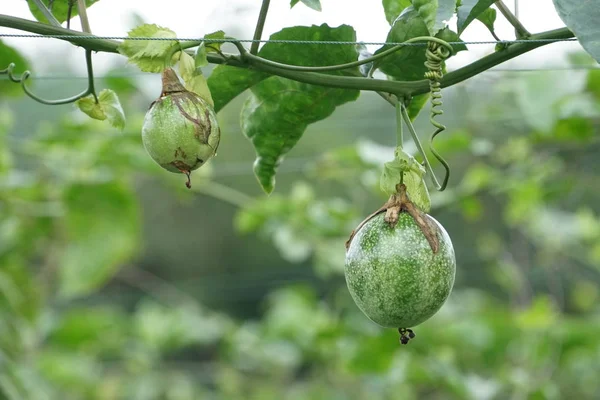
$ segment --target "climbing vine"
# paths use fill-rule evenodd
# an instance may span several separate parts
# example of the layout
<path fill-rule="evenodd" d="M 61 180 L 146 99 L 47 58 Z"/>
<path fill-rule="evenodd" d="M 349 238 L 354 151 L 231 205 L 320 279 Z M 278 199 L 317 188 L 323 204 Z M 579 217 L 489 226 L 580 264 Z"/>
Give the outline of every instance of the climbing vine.
<path fill-rule="evenodd" d="M 383 0 L 384 11 L 391 27 L 384 45 L 374 55 L 362 50 L 353 28 L 346 25 L 331 27 L 327 25 L 290 27 L 274 34 L 267 40 L 261 40 L 270 1 L 263 0 L 252 41 L 227 36 L 223 31 L 208 34 L 199 39 L 178 38 L 175 31 L 152 24 L 137 26 L 121 41 L 93 36 L 86 10 L 97 1 L 69 1 L 29 0 L 29 6 L 37 22 L 0 14 L 0 26 L 67 41 L 85 49 L 88 79 L 88 89 L 72 97 L 49 100 L 38 97 L 26 85 L 34 77 L 28 70 L 19 75 L 14 73 L 16 66 L 13 62 L 0 71 L 15 83 L 20 83 L 25 93 L 34 100 L 51 105 L 75 102 L 83 112 L 96 119 L 107 120 L 116 127 L 124 127 L 125 116 L 117 94 L 108 90 L 96 94 L 92 63 L 92 52 L 118 52 L 143 71 L 159 73 L 178 64 L 186 89 L 198 94 L 218 111 L 239 94 L 249 88 L 252 92 L 242 112 L 242 130 L 255 146 L 257 155 L 254 171 L 262 188 L 269 194 L 274 188 L 276 170 L 283 157 L 300 139 L 307 125 L 328 117 L 338 105 L 357 99 L 359 91 L 374 91 L 393 106 L 400 102 L 397 113 L 405 122 L 423 158 L 423 164 L 436 189 L 443 190 L 448 185 L 449 166 L 430 144 L 430 151 L 445 169 L 444 180 L 438 181 L 410 122 L 424 103 L 421 98 L 429 94 L 431 98 L 431 122 L 435 128 L 431 140 L 445 129 L 435 118 L 441 114 L 441 90 L 470 78 L 494 66 L 544 45 L 572 38 L 580 31 L 583 46 L 598 58 L 590 44 L 596 35 L 588 36 L 590 15 L 571 14 L 572 1 L 554 0 L 558 11 L 568 25 L 578 27 L 575 33 L 566 28 L 531 34 L 502 1 L 485 0 L 462 2 L 454 0 L 434 1 Z M 499 39 L 493 28 L 497 9 L 515 28 L 517 40 L 498 41 L 496 52 L 444 75 L 446 59 L 468 47 L 459 37 L 472 22 L 479 20 L 487 26 L 495 39 Z M 308 105 L 319 99 L 321 104 L 305 111 L 302 116 L 292 116 L 293 111 L 308 99 Z M 71 18 L 81 18 L 83 33 L 69 29 Z M 232 43 L 238 51 L 236 55 L 220 50 L 223 43 Z M 206 80 L 202 68 L 210 63 L 218 65 Z M 322 7 L 319 1 L 303 2 L 317 11 Z M 458 16 L 456 26 L 452 28 L 447 22 L 454 15 Z M 410 161 L 404 153 L 398 153 L 401 162 Z M 297 89 L 294 96 L 284 89 L 291 87 Z M 257 103 L 268 96 L 272 101 Z M 404 165 L 405 173 L 413 168 Z M 279 132 L 285 132 L 283 140 Z"/>

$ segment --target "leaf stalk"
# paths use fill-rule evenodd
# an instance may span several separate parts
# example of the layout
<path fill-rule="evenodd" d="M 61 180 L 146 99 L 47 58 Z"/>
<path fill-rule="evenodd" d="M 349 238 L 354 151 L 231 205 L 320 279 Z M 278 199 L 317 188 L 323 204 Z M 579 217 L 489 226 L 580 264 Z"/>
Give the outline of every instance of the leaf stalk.
<path fill-rule="evenodd" d="M 528 31 L 515 15 L 507 7 L 502 0 L 497 0 L 499 1 L 494 2 L 498 9 L 509 22 L 515 28 L 516 38 L 523 39 L 528 38 L 532 35 Z"/>
<path fill-rule="evenodd" d="M 253 38 L 254 42 L 251 44 L 250 53 L 253 54 L 257 54 L 260 43 L 260 41 L 266 20 L 270 3 L 270 0 L 263 0 L 262 3 Z"/>

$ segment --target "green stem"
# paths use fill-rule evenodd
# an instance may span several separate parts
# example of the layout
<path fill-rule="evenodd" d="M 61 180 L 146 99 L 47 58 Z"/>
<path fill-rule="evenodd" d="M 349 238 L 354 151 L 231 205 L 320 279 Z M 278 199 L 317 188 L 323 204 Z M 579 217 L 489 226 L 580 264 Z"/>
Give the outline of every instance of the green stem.
<path fill-rule="evenodd" d="M 169 282 L 150 272 L 134 266 L 128 266 L 119 271 L 116 277 L 124 282 L 143 291 L 167 305 L 178 306 L 182 304 L 186 304 L 197 307 L 199 302 L 192 296 L 178 288 Z"/>
<path fill-rule="evenodd" d="M 200 185 L 194 186 L 194 191 L 214 198 L 230 204 L 236 207 L 243 208 L 252 203 L 254 199 L 248 195 L 242 192 L 225 185 L 220 184 L 216 182 L 212 181 L 205 185 Z"/>
<path fill-rule="evenodd" d="M 89 20 L 87 14 L 87 10 L 85 2 L 85 0 L 77 0 L 78 13 L 80 18 L 81 23 L 83 32 L 90 33 L 91 33 L 91 28 L 89 22 Z"/>
<path fill-rule="evenodd" d="M 494 3 L 498 9 L 509 22 L 515 28 L 516 36 L 517 38 L 521 39 L 525 38 L 529 38 L 531 35 L 515 15 L 507 7 L 502 0 L 499 0 Z"/>
<path fill-rule="evenodd" d="M 33 0 L 33 1 L 39 10 L 44 16 L 48 21 L 50 24 L 56 27 L 61 27 L 60 23 L 42 1 L 43 0 Z"/>
<path fill-rule="evenodd" d="M 503 50 L 495 52 L 461 68 L 446 74 L 440 82 L 443 88 L 454 85 L 468 79 L 502 63 L 512 59 L 533 50 L 548 44 L 548 42 L 533 42 L 535 40 L 558 40 L 572 38 L 576 36 L 567 28 L 562 28 L 531 35 L 528 39 L 533 40 L 530 42 L 516 43 Z M 425 93 L 429 90 L 420 91 L 413 93 L 413 95 Z"/>
<path fill-rule="evenodd" d="M 395 105 L 396 115 L 396 132 L 397 144 L 397 148 L 402 149 L 403 147 L 404 140 L 403 139 L 403 127 L 402 110 L 403 104 L 400 98 L 398 98 Z"/>
<path fill-rule="evenodd" d="M 501 41 L 501 39 L 496 35 L 495 31 L 490 29 L 490 32 L 493 37 L 496 41 Z"/>
<path fill-rule="evenodd" d="M 96 103 L 98 102 L 95 92 L 92 62 L 92 50 L 86 50 L 86 63 L 88 75 L 88 86 L 84 91 L 77 95 L 67 98 L 56 100 L 49 100 L 41 98 L 31 92 L 26 85 L 26 81 L 31 75 L 30 71 L 25 71 L 20 77 L 14 76 L 13 71 L 15 64 L 11 63 L 6 69 L 0 70 L 0 74 L 7 74 L 9 80 L 15 83 L 20 83 L 23 90 L 27 96 L 40 103 L 47 105 L 60 105 L 72 103 L 79 99 L 93 93 Z"/>
<path fill-rule="evenodd" d="M 181 42 L 178 49 L 183 50 L 195 47 L 200 45 L 205 41 L 201 40 L 197 40 L 199 41 L 191 41 Z"/>
<path fill-rule="evenodd" d="M 95 86 L 93 68 L 92 55 L 92 51 L 86 49 L 86 61 L 88 81 L 88 86 L 87 93 L 82 93 L 79 98 L 81 98 L 91 93 L 95 100 L 96 104 L 98 104 L 98 99 L 97 95 L 95 91 Z"/>
<path fill-rule="evenodd" d="M 423 41 L 433 41 L 445 46 L 453 53 L 453 48 L 446 42 L 438 38 L 426 36 L 412 38 L 387 50 L 367 58 L 360 60 L 347 63 L 327 66 L 313 67 L 292 65 L 280 63 L 250 54 L 246 54 L 246 58 L 255 62 L 281 69 L 303 72 L 319 72 L 336 71 L 360 66 L 383 58 L 403 48 L 408 44 Z"/>
<path fill-rule="evenodd" d="M 217 54 L 209 53 L 207 57 L 209 62 L 216 64 L 226 63 L 234 67 L 249 68 L 301 82 L 324 86 L 356 90 L 366 90 L 397 94 L 403 96 L 413 96 L 429 92 L 429 81 L 425 79 L 417 81 L 397 81 L 344 76 L 330 75 L 312 72 L 289 71 L 240 57 L 232 56 L 226 59 Z M 104 52 L 117 53 L 120 42 L 94 38 L 79 32 L 6 15 L 0 15 L 0 26 L 46 35 L 70 35 L 65 40 L 90 50 Z M 528 42 L 514 44 L 503 50 L 495 52 L 472 63 L 445 75 L 441 82 L 442 87 L 448 87 L 454 85 L 506 61 L 545 45 L 545 42 Z M 566 28 L 562 28 L 533 35 L 529 39 L 563 39 L 575 37 L 573 33 Z"/>
<path fill-rule="evenodd" d="M 430 163 L 427 156 L 425 151 L 411 122 L 410 117 L 408 113 L 404 104 L 401 104 L 401 114 L 406 124 L 414 142 L 419 152 L 423 158 L 426 170 L 429 175 L 432 182 L 437 190 L 441 191 L 445 189 L 447 182 L 447 177 L 442 184 L 440 184 Z"/>
<path fill-rule="evenodd" d="M 258 53 L 258 49 L 260 44 L 259 40 L 261 39 L 263 30 L 267 15 L 270 3 L 270 0 L 263 0 L 254 34 L 253 38 L 254 42 L 251 43 L 250 53 L 254 55 Z"/>

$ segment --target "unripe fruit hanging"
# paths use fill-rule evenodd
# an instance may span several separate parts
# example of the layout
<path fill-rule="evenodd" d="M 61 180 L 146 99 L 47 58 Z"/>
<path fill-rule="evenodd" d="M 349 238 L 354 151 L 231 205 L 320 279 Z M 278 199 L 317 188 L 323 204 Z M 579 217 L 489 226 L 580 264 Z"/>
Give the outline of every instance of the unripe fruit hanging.
<path fill-rule="evenodd" d="M 401 336 L 401 343 L 405 344 L 415 335 L 410 328 L 427 320 L 440 309 L 448 297 L 454 284 L 456 265 L 454 250 L 449 236 L 443 227 L 432 217 L 422 212 L 411 203 L 405 192 L 391 197 L 389 202 L 359 226 L 347 244 L 345 275 L 349 290 L 356 304 L 367 317 L 381 326 L 399 328 Z"/>
<path fill-rule="evenodd" d="M 160 97 L 153 103 L 146 114 L 142 130 L 142 136 L 144 147 L 153 160 L 170 172 L 187 174 L 188 179 L 187 186 L 191 187 L 189 176 L 191 172 L 204 164 L 215 155 L 220 139 L 220 132 L 214 108 L 198 95 L 185 89 L 172 69 L 168 67 L 162 74 L 162 92 Z"/>

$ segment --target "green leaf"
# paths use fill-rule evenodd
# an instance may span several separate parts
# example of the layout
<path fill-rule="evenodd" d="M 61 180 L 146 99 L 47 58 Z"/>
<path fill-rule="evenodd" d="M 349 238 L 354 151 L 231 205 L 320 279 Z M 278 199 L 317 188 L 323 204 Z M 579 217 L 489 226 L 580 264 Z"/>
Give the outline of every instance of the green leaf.
<path fill-rule="evenodd" d="M 568 118 L 559 120 L 555 125 L 552 133 L 555 140 L 563 141 L 567 143 L 588 142 L 594 139 L 595 135 L 594 127 L 592 122 L 589 118 L 577 117 Z"/>
<path fill-rule="evenodd" d="M 322 11 L 320 0 L 291 0 L 290 7 L 291 8 L 293 7 L 300 1 L 305 5 L 310 8 L 317 11 Z"/>
<path fill-rule="evenodd" d="M 249 88 L 269 77 L 269 75 L 258 71 L 235 67 L 224 65 L 217 65 L 213 70 L 207 81 L 214 103 L 214 107 L 216 112 L 220 111 L 223 107 L 240 94 Z"/>
<path fill-rule="evenodd" d="M 268 193 L 272 192 L 275 182 L 274 178 L 276 169 L 285 154 L 290 151 L 300 138 L 308 125 L 331 115 L 337 106 L 356 99 L 360 92 L 353 90 L 337 89 L 305 84 L 277 77 L 271 77 L 253 86 L 251 95 L 246 101 L 243 107 L 241 124 L 243 133 L 252 141 L 257 153 L 257 159 L 254 165 L 254 171 L 263 189 Z M 268 43 L 259 51 L 261 56 L 274 61 L 297 65 L 321 66 L 354 61 L 358 55 L 355 46 L 313 44 L 300 46 L 288 43 Z M 356 41 L 355 33 L 352 27 L 343 25 L 334 29 L 324 24 L 320 26 L 286 28 L 271 36 L 271 40 L 283 40 L 287 39 L 329 41 Z M 339 75 L 343 74 L 356 75 L 358 68 L 334 72 Z"/>
<path fill-rule="evenodd" d="M 128 70 L 124 68 L 117 68 L 109 71 L 102 79 L 105 86 L 115 91 L 123 96 L 123 95 L 127 96 L 140 91 L 133 75 L 128 75 Z"/>
<path fill-rule="evenodd" d="M 385 162 L 380 182 L 380 189 L 388 195 L 396 193 L 396 185 L 402 182 L 406 185 L 408 195 L 411 200 L 416 205 L 424 212 L 428 212 L 432 206 L 427 188 L 423 178 L 426 172 L 423 166 L 413 157 L 400 148 L 396 148 L 394 161 Z"/>
<path fill-rule="evenodd" d="M 64 227 L 66 235 L 66 247 L 59 264 L 60 292 L 63 297 L 82 296 L 93 292 L 109 280 L 117 271 L 120 266 L 131 259 L 137 252 L 140 233 L 140 217 L 137 203 L 131 190 L 119 183 L 112 182 L 101 184 L 80 184 L 71 186 L 64 195 L 65 208 L 68 212 L 64 220 Z"/>
<path fill-rule="evenodd" d="M 105 306 L 92 306 L 90 307 L 82 307 L 72 308 L 62 314 L 60 320 L 53 328 L 47 339 L 51 343 L 65 349 L 78 351 L 76 350 L 86 350 L 117 349 L 127 337 L 130 321 L 129 316 L 117 308 L 113 308 Z"/>
<path fill-rule="evenodd" d="M 396 80 L 417 80 L 424 79 L 424 75 L 427 70 L 424 64 L 426 60 L 425 53 L 425 47 L 421 46 L 407 46 L 387 57 L 378 65 L 381 71 Z M 388 35 L 386 42 L 403 42 L 411 38 L 421 36 L 429 36 L 429 31 L 425 23 L 418 13 L 413 7 L 409 7 L 397 18 Z M 447 41 L 459 41 L 458 35 L 447 28 L 439 31 L 435 36 Z M 455 52 L 466 50 L 466 45 L 453 45 Z M 392 47 L 391 45 L 386 45 L 376 51 L 377 54 Z"/>
<path fill-rule="evenodd" d="M 383 5 L 386 18 L 390 25 L 393 25 L 394 22 L 402 12 L 406 8 L 411 6 L 411 0 L 383 0 Z"/>
<path fill-rule="evenodd" d="M 78 8 L 76 3 L 71 0 L 41 0 L 46 5 L 57 20 L 62 23 L 66 21 L 68 17 L 72 18 L 78 15 Z M 44 15 L 37 6 L 33 0 L 27 0 L 29 8 L 33 16 L 39 21 L 47 24 L 48 22 Z M 88 8 L 99 0 L 85 0 L 86 8 Z M 69 4 L 73 4 L 73 5 L 69 14 Z"/>
<path fill-rule="evenodd" d="M 440 30 L 447 26 L 444 21 L 448 21 L 452 16 L 456 7 L 456 0 L 412 0 L 412 5 L 426 25 L 431 35 L 435 35 Z"/>
<path fill-rule="evenodd" d="M 143 72 L 152 72 L 156 73 L 162 71 L 171 64 L 171 60 L 166 58 L 173 54 L 173 49 L 180 44 L 175 40 L 132 40 L 126 39 L 119 45 L 118 50 L 120 54 L 127 56 L 130 62 L 136 64 Z M 139 37 L 160 38 L 176 38 L 176 34 L 172 30 L 158 26 L 154 24 L 146 24 L 137 27 L 128 32 L 128 37 L 133 38 Z"/>
<path fill-rule="evenodd" d="M 41 309 L 42 297 L 38 283 L 34 276 L 26 265 L 22 265 L 18 262 L 10 259 L 12 257 L 2 257 L 0 261 L 3 265 L 0 269 L 0 313 L 5 312 L 9 312 L 14 315 L 29 321 L 34 321 Z"/>
<path fill-rule="evenodd" d="M 125 116 L 117 94 L 113 91 L 109 89 L 103 89 L 98 96 L 98 104 L 92 94 L 76 101 L 76 104 L 82 112 L 94 119 L 101 120 L 108 120 L 111 125 L 116 128 L 123 129 L 125 125 Z"/>
<path fill-rule="evenodd" d="M 497 14 L 496 9 L 490 7 L 482 13 L 481 14 L 477 16 L 477 19 L 485 25 L 492 34 L 495 34 L 494 25 L 496 18 Z"/>
<path fill-rule="evenodd" d="M 399 80 L 417 80 L 422 79 L 426 70 L 424 66 L 425 58 L 425 51 L 424 47 L 416 46 L 407 46 L 386 57 L 379 65 L 380 70 L 394 79 Z M 391 42 L 400 43 L 414 37 L 430 35 L 426 24 L 413 7 L 409 7 L 403 11 L 401 15 L 396 19 L 387 37 L 386 42 Z M 385 45 L 376 51 L 375 55 L 392 47 L 391 45 Z"/>
<path fill-rule="evenodd" d="M 201 70 L 195 66 L 195 61 L 193 57 L 184 52 L 180 52 L 179 71 L 181 76 L 184 81 L 184 85 L 186 89 L 197 94 L 213 106 L 213 101 L 209 87 L 208 87 L 206 79 L 203 75 Z"/>
<path fill-rule="evenodd" d="M 563 75 L 558 72 L 551 71 L 543 74 L 528 74 L 517 82 L 513 82 L 514 98 L 515 102 L 521 115 L 522 120 L 532 128 L 540 132 L 550 132 L 556 122 L 561 117 L 556 111 L 555 107 L 561 99 L 570 94 L 574 94 L 579 90 L 577 86 L 583 84 L 570 80 L 565 80 Z M 507 84 L 507 89 L 511 87 L 511 84 Z"/>
<path fill-rule="evenodd" d="M 425 94 L 414 96 L 411 100 L 407 108 L 407 111 L 411 121 L 414 121 L 420 112 L 427 102 L 429 98 L 429 93 L 425 93 Z"/>
<path fill-rule="evenodd" d="M 560 17 L 569 29 L 573 32 L 584 49 L 598 62 L 600 62 L 600 31 L 597 26 L 600 20 L 600 5 L 597 0 L 590 0 L 586 1 L 578 0 L 553 0 L 556 9 Z"/>
<path fill-rule="evenodd" d="M 0 39 L 0 70 L 7 68 L 10 63 L 14 63 L 15 67 L 12 73 L 19 77 L 24 71 L 29 69 L 29 62 L 14 48 L 5 44 Z M 23 94 L 21 86 L 8 80 L 7 75 L 0 75 L 0 99 L 4 96 L 17 96 Z"/>
<path fill-rule="evenodd" d="M 493 4 L 495 0 L 462 0 L 461 4 L 458 8 L 457 13 L 457 28 L 459 36 L 463 32 L 470 23 Z"/>
<path fill-rule="evenodd" d="M 447 26 L 447 22 L 452 18 L 456 9 L 457 4 L 457 0 L 438 0 L 438 7 L 434 27 L 432 33 L 436 33 Z"/>
<path fill-rule="evenodd" d="M 589 70 L 586 85 L 586 89 L 598 100 L 600 100 L 600 70 L 593 70 Z"/>
<path fill-rule="evenodd" d="M 207 54 L 209 52 L 219 52 L 223 43 L 221 42 L 202 42 L 198 47 L 196 51 L 195 58 L 195 67 L 198 68 L 208 65 Z M 224 31 L 220 30 L 206 35 L 205 34 L 204 39 L 224 39 L 225 35 Z"/>
<path fill-rule="evenodd" d="M 452 31 L 447 27 L 438 32 L 435 37 L 439 38 L 447 42 L 461 42 L 461 40 L 456 32 Z M 455 53 L 468 50 L 467 45 L 460 43 L 462 44 L 453 44 L 452 46 Z"/>

